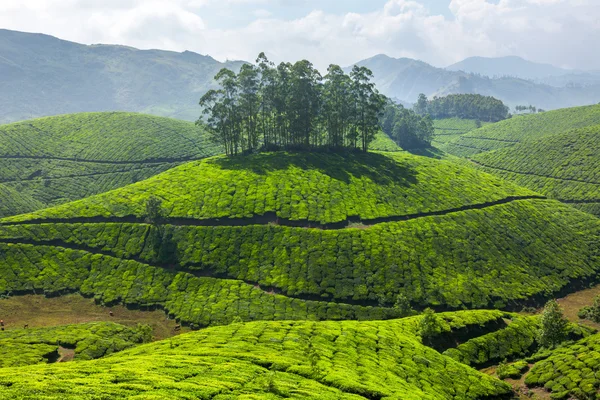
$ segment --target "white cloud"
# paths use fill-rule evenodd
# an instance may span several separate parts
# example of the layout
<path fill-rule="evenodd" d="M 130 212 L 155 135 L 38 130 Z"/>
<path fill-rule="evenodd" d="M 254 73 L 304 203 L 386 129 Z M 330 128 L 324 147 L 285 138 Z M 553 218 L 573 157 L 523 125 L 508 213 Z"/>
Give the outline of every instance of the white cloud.
<path fill-rule="evenodd" d="M 117 43 L 146 48 L 163 48 L 181 51 L 187 49 L 223 59 L 252 59 L 262 50 L 276 61 L 309 58 L 321 69 L 332 63 L 346 65 L 378 53 L 417 58 L 442 66 L 473 55 L 492 56 L 517 55 L 537 61 L 580 68 L 600 68 L 600 48 L 596 39 L 600 33 L 600 8 L 595 0 L 500 0 L 492 3 L 486 0 L 447 0 L 453 18 L 429 14 L 428 9 L 415 0 L 390 0 L 378 11 L 363 14 L 351 13 L 329 14 L 316 10 L 298 19 L 286 20 L 277 15 L 270 3 L 282 5 L 279 0 L 0 0 L 0 28 L 48 33 L 65 39 L 87 43 Z M 217 7 L 228 10 L 232 19 L 246 12 L 254 22 L 228 29 L 212 29 L 210 9 Z"/>

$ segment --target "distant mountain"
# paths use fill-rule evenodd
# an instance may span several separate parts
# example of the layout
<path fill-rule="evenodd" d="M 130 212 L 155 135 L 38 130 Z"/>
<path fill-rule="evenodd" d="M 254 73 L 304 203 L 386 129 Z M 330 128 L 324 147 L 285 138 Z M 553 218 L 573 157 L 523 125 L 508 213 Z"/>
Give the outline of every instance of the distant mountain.
<path fill-rule="evenodd" d="M 356 64 L 368 67 L 373 71 L 376 83 L 380 91 L 386 95 L 405 102 L 415 102 L 420 93 L 424 93 L 430 97 L 459 93 L 474 93 L 492 96 L 500 99 L 511 107 L 521 104 L 531 104 L 544 109 L 553 109 L 598 103 L 600 99 L 600 84 L 593 84 L 585 86 L 575 85 L 560 88 L 519 78 L 510 77 L 492 78 L 460 71 L 454 71 L 434 67 L 424 62 L 405 58 L 396 59 L 383 55 L 379 55 L 363 61 Z"/>
<path fill-rule="evenodd" d="M 516 56 L 509 56 L 505 57 L 490 58 L 482 57 L 470 57 L 458 63 L 448 66 L 445 70 L 454 71 L 460 71 L 483 75 L 489 77 L 516 77 L 524 79 L 536 80 L 554 76 L 559 76 L 574 73 L 575 71 L 556 67 L 552 65 L 532 62 Z"/>
<path fill-rule="evenodd" d="M 189 120 L 195 120 L 200 114 L 198 102 L 202 94 L 214 84 L 212 77 L 223 67 L 239 69 L 243 62 L 221 63 L 210 57 L 190 52 L 181 53 L 156 50 L 139 50 L 129 47 L 113 45 L 83 45 L 58 39 L 47 35 L 0 30 L 0 123 L 4 123 L 36 117 L 85 111 L 108 111 L 115 110 L 143 112 Z"/>

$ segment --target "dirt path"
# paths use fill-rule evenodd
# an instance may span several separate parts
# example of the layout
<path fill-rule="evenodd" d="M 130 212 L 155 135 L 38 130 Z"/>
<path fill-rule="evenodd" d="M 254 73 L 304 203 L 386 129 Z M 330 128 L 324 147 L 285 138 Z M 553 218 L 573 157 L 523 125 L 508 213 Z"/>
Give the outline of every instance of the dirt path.
<path fill-rule="evenodd" d="M 572 322 L 577 323 L 581 323 L 587 326 L 600 330 L 600 324 L 592 322 L 593 321 L 579 319 L 577 315 L 578 311 L 585 306 L 591 306 L 596 296 L 600 295 L 600 285 L 570 294 L 560 299 L 557 299 L 558 303 L 563 307 L 565 316 Z"/>
<path fill-rule="evenodd" d="M 129 326 L 135 326 L 139 323 L 152 326 L 156 341 L 176 335 L 174 329 L 177 324 L 174 320 L 168 320 L 163 310 L 151 311 L 130 310 L 122 306 L 106 307 L 95 304 L 94 299 L 87 299 L 77 294 L 72 294 L 53 298 L 47 298 L 42 295 L 30 295 L 16 296 L 0 300 L 0 319 L 4 319 L 7 330 L 18 328 L 23 328 L 26 323 L 32 328 L 64 325 L 100 321 L 109 321 Z M 109 311 L 113 311 L 113 316 L 109 316 Z"/>

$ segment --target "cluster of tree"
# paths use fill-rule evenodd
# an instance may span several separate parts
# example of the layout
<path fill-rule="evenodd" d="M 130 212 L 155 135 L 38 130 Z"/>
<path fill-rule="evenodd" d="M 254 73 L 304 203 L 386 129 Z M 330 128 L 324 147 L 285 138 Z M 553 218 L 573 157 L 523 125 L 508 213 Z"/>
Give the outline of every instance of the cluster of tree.
<path fill-rule="evenodd" d="M 372 80 L 373 74 L 368 68 L 355 66 L 348 76 L 338 65 L 331 65 L 324 77 L 306 60 L 290 63 L 281 63 L 276 67 L 262 52 L 256 61 L 256 65 L 244 64 L 238 74 L 228 69 L 221 70 L 214 78 L 221 87 L 205 94 L 200 101 L 213 141 L 223 146 L 228 156 L 264 149 L 309 149 L 317 147 L 340 148 L 344 147 L 359 148 L 365 151 L 379 129 L 379 117 L 385 105 L 386 98 L 378 93 Z"/>
<path fill-rule="evenodd" d="M 600 295 L 594 298 L 593 306 L 586 306 L 579 310 L 578 314 L 579 318 L 584 319 L 588 319 L 596 323 L 600 323 Z"/>
<path fill-rule="evenodd" d="M 400 105 L 388 101 L 380 120 L 381 129 L 397 143 L 402 149 L 415 149 L 419 148 L 430 147 L 434 132 L 434 126 L 431 117 L 427 114 L 423 115 L 419 115 L 412 110 L 407 109 Z"/>
<path fill-rule="evenodd" d="M 415 112 L 420 115 L 428 114 L 434 119 L 452 118 L 471 119 L 492 122 L 497 122 L 509 118 L 509 108 L 503 104 L 503 102 L 491 96 L 484 96 L 477 94 L 455 94 L 442 97 L 435 97 L 430 101 L 424 94 L 420 94 L 417 102 L 414 107 Z"/>
<path fill-rule="evenodd" d="M 523 105 L 518 105 L 516 106 L 515 107 L 515 113 L 519 114 L 520 113 L 527 112 L 533 114 L 537 112 L 541 113 L 546 111 L 545 110 L 531 105 L 527 106 Z"/>

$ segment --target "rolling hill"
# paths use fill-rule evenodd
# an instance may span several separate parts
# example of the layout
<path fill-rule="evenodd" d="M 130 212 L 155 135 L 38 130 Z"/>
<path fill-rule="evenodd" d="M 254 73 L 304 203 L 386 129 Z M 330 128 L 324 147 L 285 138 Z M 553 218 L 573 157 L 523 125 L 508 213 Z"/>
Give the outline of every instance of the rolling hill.
<path fill-rule="evenodd" d="M 200 114 L 198 100 L 208 89 L 213 88 L 213 78 L 221 68 L 226 67 L 236 70 L 242 66 L 241 62 L 221 63 L 209 57 L 190 52 L 180 53 L 156 50 L 140 50 L 129 47 L 112 45 L 83 45 L 58 39 L 47 35 L 0 30 L 0 124 L 52 115 L 96 111 L 127 111 L 148 113 L 188 120 L 196 120 Z"/>
<path fill-rule="evenodd" d="M 73 114 L 43 118 L 0 126 L 0 135 L 3 139 L 0 143 L 0 195 L 5 199 L 0 206 L 0 216 L 15 215 L 97 194 L 145 179 L 187 161 L 221 153 L 220 149 L 209 141 L 204 130 L 189 122 L 133 113 L 109 112 Z"/>
<path fill-rule="evenodd" d="M 600 124 L 540 139 L 524 141 L 513 146 L 495 151 L 481 153 L 474 156 L 472 160 L 488 172 L 501 176 L 505 179 L 529 188 L 593 214 L 600 216 Z"/>
<path fill-rule="evenodd" d="M 432 145 L 438 148 L 442 149 L 446 144 L 471 131 L 478 129 L 477 121 L 475 120 L 456 118 L 448 118 L 444 119 L 439 119 L 433 120 L 434 126 L 434 133 Z M 480 122 L 481 126 L 484 126 L 490 124 L 487 122 Z"/>
<path fill-rule="evenodd" d="M 577 286 L 577 282 L 594 280 L 600 266 L 598 255 L 600 224 L 598 219 L 477 170 L 449 162 L 397 152 L 363 154 L 269 153 L 237 158 L 219 157 L 188 163 L 136 184 L 45 210 L 0 220 L 0 293 L 38 291 L 54 295 L 74 290 L 108 304 L 119 302 L 136 306 L 160 306 L 181 321 L 203 326 L 227 323 L 233 320 L 362 319 L 392 318 L 405 313 L 393 305 L 404 298 L 415 307 L 513 307 Z M 159 197 L 167 217 L 158 227 L 145 222 L 145 205 L 150 196 Z"/>
<path fill-rule="evenodd" d="M 429 97 L 453 94 L 470 93 L 492 96 L 501 100 L 507 105 L 511 107 L 524 104 L 532 104 L 547 110 L 591 104 L 597 104 L 600 93 L 600 84 L 596 83 L 584 86 L 576 86 L 556 87 L 538 83 L 519 78 L 509 77 L 493 78 L 434 67 L 424 62 L 406 58 L 396 59 L 384 55 L 380 55 L 358 62 L 357 65 L 367 67 L 374 72 L 374 81 L 381 92 L 389 97 L 398 99 L 405 102 L 414 103 L 422 92 Z"/>
<path fill-rule="evenodd" d="M 470 132 L 446 143 L 441 149 L 453 155 L 468 157 L 485 152 L 513 146 L 522 141 L 540 139 L 556 134 L 560 134 L 570 130 L 592 126 L 600 124 L 600 105 L 587 106 L 562 109 L 530 115 L 520 116 L 489 125 L 475 131 Z"/>
<path fill-rule="evenodd" d="M 17 369 L 0 369 L 0 395 L 4 398 L 23 398 L 33 393 L 46 399 L 113 398 L 177 399 L 194 398 L 228 399 L 232 398 L 374 399 L 492 399 L 509 397 L 512 391 L 509 385 L 469 367 L 422 344 L 417 332 L 421 316 L 391 321 L 361 322 L 350 321 L 338 322 L 258 322 L 215 327 L 127 350 L 99 360 L 24 367 Z M 506 324 L 502 318 L 512 318 L 496 311 L 468 311 L 438 315 L 441 335 L 459 337 L 472 330 L 471 335 L 492 330 L 502 331 Z"/>

